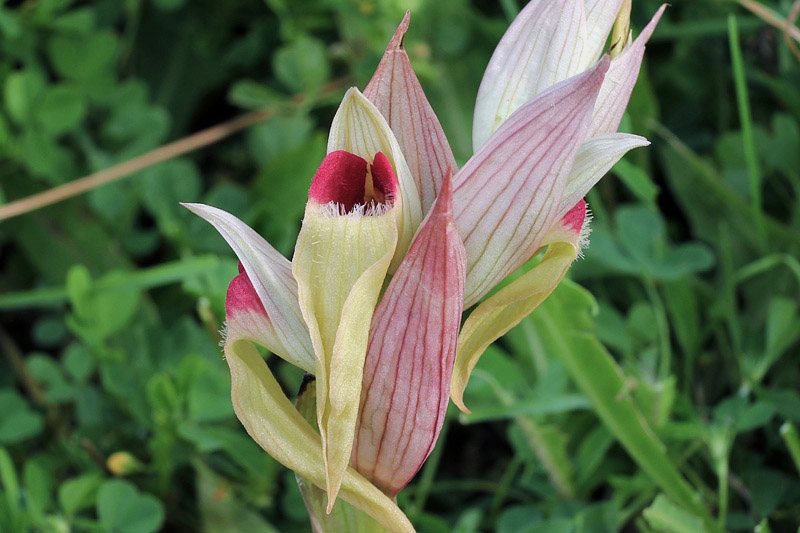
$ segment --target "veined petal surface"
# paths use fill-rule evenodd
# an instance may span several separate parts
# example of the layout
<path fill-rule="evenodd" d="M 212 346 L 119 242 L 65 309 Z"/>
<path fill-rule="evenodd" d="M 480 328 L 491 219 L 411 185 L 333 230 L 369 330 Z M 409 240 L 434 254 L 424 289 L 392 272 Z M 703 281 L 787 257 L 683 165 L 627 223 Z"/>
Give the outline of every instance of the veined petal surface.
<path fill-rule="evenodd" d="M 247 340 L 229 337 L 225 346 L 225 356 L 231 372 L 232 384 L 232 402 L 237 416 L 251 437 L 267 452 L 279 462 L 319 487 L 326 487 L 326 475 L 323 460 L 320 436 L 300 414 L 285 395 L 266 364 L 254 346 Z M 414 528 L 394 502 L 352 468 L 348 467 L 343 474 L 340 495 L 345 500 L 371 516 L 389 530 L 399 532 L 413 532 Z"/>
<path fill-rule="evenodd" d="M 465 307 L 474 304 L 504 278 L 531 258 L 540 246 L 546 232 L 557 220 L 562 197 L 577 151 L 585 138 L 592 112 L 609 61 L 607 55 L 592 69 L 553 87 L 518 109 L 454 177 L 454 207 L 456 224 L 466 247 L 468 260 L 465 296 Z"/>
<path fill-rule="evenodd" d="M 398 243 L 391 271 L 393 272 L 405 254 L 424 216 L 419 192 L 402 150 L 386 120 L 376 106 L 354 87 L 347 91 L 332 123 L 327 149 L 329 154 L 340 150 L 352 153 L 371 162 L 377 153 L 385 154 L 395 173 L 399 184 L 399 193 L 394 200 L 394 212 L 397 219 Z"/>
<path fill-rule="evenodd" d="M 584 68 L 586 68 L 597 60 L 601 55 L 609 35 L 622 5 L 623 0 L 585 0 L 586 32 L 586 40 L 583 52 L 583 58 Z"/>
<path fill-rule="evenodd" d="M 636 135 L 624 133 L 611 133 L 587 139 L 581 146 L 576 156 L 568 182 L 567 182 L 559 211 L 559 216 L 565 214 L 579 202 L 589 191 L 627 152 L 635 148 L 650 145 L 649 141 L 643 137 Z"/>
<path fill-rule="evenodd" d="M 447 176 L 434 206 L 405 258 L 395 274 L 375 312 L 364 371 L 358 427 L 352 455 L 353 466 L 390 496 L 395 496 L 415 475 L 433 449 L 443 424 L 448 402 L 451 376 L 461 318 L 466 262 L 466 254 L 453 220 L 450 180 Z"/>
<path fill-rule="evenodd" d="M 636 39 L 611 61 L 609 69 L 597 100 L 590 129 L 590 136 L 596 136 L 617 131 L 628 104 L 632 92 L 638 77 L 645 50 L 645 45 L 655 30 L 657 25 L 667 6 L 665 3 L 659 9 L 650 22 Z"/>
<path fill-rule="evenodd" d="M 439 121 L 430 105 L 412 68 L 407 54 L 403 46 L 403 40 L 409 26 L 410 12 L 407 13 L 391 40 L 372 78 L 363 93 L 376 107 L 387 121 L 397 140 L 413 177 L 421 202 L 422 213 L 427 213 L 438 196 L 442 181 L 449 168 L 454 171 L 457 167 L 453 154 Z"/>
<path fill-rule="evenodd" d="M 358 174 L 358 156 L 339 151 L 329 154 L 314 177 L 301 230 L 297 241 L 292 266 L 298 285 L 299 304 L 310 333 L 316 361 L 318 423 L 322 440 L 327 479 L 328 509 L 332 507 L 349 462 L 353 442 L 371 319 L 398 240 L 396 203 L 392 203 L 397 186 L 396 179 L 384 189 L 387 203 L 368 206 L 360 203 L 348 211 L 339 203 L 317 204 L 315 197 L 327 201 L 338 188 L 343 198 L 349 198 L 352 186 L 364 183 L 366 167 Z M 372 166 L 372 176 L 391 173 L 387 159 L 378 153 Z"/>
<path fill-rule="evenodd" d="M 586 37 L 585 4 L 583 0 L 533 0 L 516 17 L 497 46 L 483 76 L 476 102 L 473 124 L 473 148 L 476 152 L 512 113 L 532 98 L 546 89 L 586 69 L 588 65 L 583 64 L 583 53 Z"/>
<path fill-rule="evenodd" d="M 299 307 L 297 284 L 292 274 L 291 263 L 278 252 L 264 239 L 238 218 L 222 210 L 201 204 L 181 204 L 213 225 L 231 247 L 239 259 L 246 273 L 247 282 L 251 283 L 266 314 L 256 341 L 277 355 L 308 372 L 313 372 L 315 368 L 314 353 L 310 337 Z M 237 286 L 244 282 L 240 280 Z"/>
<path fill-rule="evenodd" d="M 451 384 L 451 399 L 462 411 L 469 412 L 463 401 L 463 394 L 472 371 L 486 348 L 532 312 L 554 290 L 578 255 L 582 230 L 586 216 L 586 203 L 582 200 L 551 228 L 543 244 L 548 247 L 540 262 L 532 269 L 479 304 L 466 320 L 459 336 L 458 349 Z"/>

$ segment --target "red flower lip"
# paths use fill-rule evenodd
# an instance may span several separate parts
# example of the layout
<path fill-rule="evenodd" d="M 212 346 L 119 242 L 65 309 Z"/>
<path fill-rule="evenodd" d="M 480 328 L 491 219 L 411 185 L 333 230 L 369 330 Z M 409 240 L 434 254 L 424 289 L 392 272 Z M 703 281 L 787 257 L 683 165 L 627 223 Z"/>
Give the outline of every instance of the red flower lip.
<path fill-rule="evenodd" d="M 368 208 L 383 205 L 392 206 L 398 185 L 396 177 L 387 157 L 381 151 L 376 154 L 371 164 L 359 156 L 343 150 L 339 150 L 329 153 L 322 162 L 312 181 L 309 193 L 309 199 L 320 205 L 332 203 L 340 205 L 346 214 L 360 204 Z"/>

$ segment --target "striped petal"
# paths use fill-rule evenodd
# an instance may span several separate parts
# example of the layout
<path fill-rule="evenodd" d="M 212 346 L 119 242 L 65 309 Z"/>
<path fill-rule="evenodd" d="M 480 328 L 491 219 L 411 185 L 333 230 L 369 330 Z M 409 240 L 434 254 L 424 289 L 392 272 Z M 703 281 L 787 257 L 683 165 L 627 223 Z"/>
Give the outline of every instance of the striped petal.
<path fill-rule="evenodd" d="M 523 9 L 509 27 L 495 50 L 484 74 L 479 90 L 475 108 L 473 124 L 473 147 L 476 152 L 512 113 L 528 101 L 548 88 L 588 68 L 583 61 L 583 52 L 586 35 L 585 6 L 583 0 L 554 0 L 550 1 L 534 0 Z"/>
<path fill-rule="evenodd" d="M 466 260 L 464 247 L 453 222 L 451 181 L 447 176 L 432 211 L 388 287 L 375 313 L 364 372 L 358 429 L 352 456 L 352 465 L 391 497 L 395 496 L 414 476 L 433 449 L 443 424 L 448 402 L 451 375 L 462 311 Z"/>
<path fill-rule="evenodd" d="M 241 300 L 246 306 L 239 309 L 228 307 L 228 312 L 242 312 L 238 327 L 244 327 L 246 315 L 252 315 L 251 311 L 260 307 L 265 316 L 253 315 L 247 328 L 252 333 L 249 337 L 282 358 L 308 372 L 313 372 L 315 367 L 313 347 L 298 302 L 297 284 L 291 270 L 291 263 L 278 252 L 264 239 L 239 219 L 223 210 L 200 204 L 181 204 L 213 225 L 231 247 L 241 262 L 244 272 L 232 281 L 231 288 L 242 287 L 250 283 L 258 297 Z"/>
<path fill-rule="evenodd" d="M 247 340 L 229 336 L 225 346 L 225 358 L 230 368 L 232 381 L 232 402 L 237 416 L 251 437 L 266 451 L 279 462 L 318 487 L 326 487 L 326 474 L 324 466 L 320 436 L 291 403 L 254 346 Z M 413 532 L 414 528 L 396 504 L 376 487 L 353 469 L 348 467 L 343 474 L 340 495 L 343 499 L 369 515 L 382 524 L 388 531 Z"/>
<path fill-rule="evenodd" d="M 386 157 L 379 153 L 370 168 L 373 186 L 380 189 L 385 203 L 378 202 L 349 204 L 366 194 L 367 162 L 356 155 L 340 151 L 328 154 L 313 180 L 302 226 L 297 242 L 292 267 L 297 282 L 300 308 L 310 333 L 316 361 L 318 423 L 322 440 L 329 502 L 328 511 L 332 507 L 347 469 L 353 441 L 370 325 L 375 306 L 397 243 L 398 235 L 396 210 L 397 182 Z"/>
<path fill-rule="evenodd" d="M 451 384 L 451 399 L 462 411 L 469 412 L 463 401 L 463 394 L 472 371 L 486 348 L 532 312 L 557 286 L 579 253 L 581 234 L 586 215 L 586 203 L 582 200 L 550 230 L 543 245 L 548 247 L 541 261 L 532 269 L 478 305 L 465 322 L 459 335 L 458 348 Z"/>
<path fill-rule="evenodd" d="M 535 254 L 547 230 L 557 221 L 562 197 L 577 151 L 585 138 L 592 112 L 609 60 L 605 56 L 594 68 L 553 87 L 519 109 L 467 163 L 454 178 L 454 200 L 456 224 L 466 247 L 468 259 L 465 299 L 466 307 L 474 304 L 505 277 L 523 264 Z"/>
<path fill-rule="evenodd" d="M 583 52 L 583 61 L 586 68 L 593 63 L 598 60 L 602 53 L 609 35 L 620 10 L 623 0 L 585 0 L 586 32 L 586 41 Z"/>
<path fill-rule="evenodd" d="M 623 117 L 638 77 L 645 50 L 645 45 L 653 33 L 667 5 L 663 4 L 639 36 L 611 61 L 611 65 L 609 69 L 597 100 L 590 130 L 590 136 L 616 132 Z"/>
<path fill-rule="evenodd" d="M 448 168 L 455 170 L 457 166 L 451 149 L 440 124 L 423 91 L 410 63 L 402 42 L 409 25 L 410 12 L 407 12 L 403 20 L 392 38 L 376 71 L 363 93 L 376 107 L 386 119 L 398 142 L 412 175 L 421 200 L 422 213 L 427 213 L 435 201 Z"/>
<path fill-rule="evenodd" d="M 419 194 L 415 182 L 399 144 L 386 120 L 376 106 L 354 87 L 347 91 L 333 121 L 328 144 L 328 154 L 337 151 L 347 151 L 371 162 L 377 153 L 383 153 L 387 157 L 398 180 L 400 193 L 394 199 L 394 212 L 397 219 L 398 243 L 391 269 L 392 273 L 404 256 L 423 218 L 423 212 Z"/>
<path fill-rule="evenodd" d="M 641 136 L 623 133 L 612 133 L 587 139 L 581 146 L 577 154 L 561 203 L 559 214 L 565 214 L 581 200 L 589 191 L 627 152 L 635 148 L 650 145 L 649 141 Z"/>
<path fill-rule="evenodd" d="M 367 533 L 380 533 L 387 530 L 373 517 L 365 513 L 347 501 L 338 501 L 329 514 L 327 510 L 326 494 L 324 490 L 300 475 L 296 475 L 296 479 L 311 522 L 313 533 L 344 532 Z M 306 374 L 295 405 L 302 417 L 317 431 L 316 380 L 310 375 Z"/>

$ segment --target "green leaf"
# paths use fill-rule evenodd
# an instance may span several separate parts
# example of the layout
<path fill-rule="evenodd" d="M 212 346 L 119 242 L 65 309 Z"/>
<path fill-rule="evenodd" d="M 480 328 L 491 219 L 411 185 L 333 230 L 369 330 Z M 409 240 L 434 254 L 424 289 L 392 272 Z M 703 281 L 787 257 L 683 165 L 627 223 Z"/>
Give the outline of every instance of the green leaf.
<path fill-rule="evenodd" d="M 656 208 L 655 201 L 659 191 L 659 187 L 654 183 L 645 170 L 631 163 L 625 159 L 621 159 L 611 170 L 631 191 L 640 200 L 652 208 Z"/>
<path fill-rule="evenodd" d="M 272 105 L 283 104 L 286 100 L 286 96 L 267 86 L 254 81 L 245 79 L 235 82 L 230 89 L 228 93 L 228 100 L 235 105 L 247 109 L 257 109 Z"/>
<path fill-rule="evenodd" d="M 26 497 L 26 501 L 33 515 L 41 519 L 46 511 L 49 511 L 52 505 L 52 493 L 54 489 L 54 478 L 52 470 L 44 459 L 37 458 L 26 460 L 23 470 L 23 477 Z"/>
<path fill-rule="evenodd" d="M 78 512 L 91 506 L 95 498 L 96 493 L 103 480 L 98 474 L 91 473 L 67 480 L 59 486 L 58 493 L 58 500 L 61 507 L 67 516 L 71 516 Z"/>
<path fill-rule="evenodd" d="M 47 131 L 57 135 L 68 131 L 74 128 L 83 121 L 87 111 L 87 101 L 85 95 L 72 86 L 62 84 L 49 87 L 43 94 L 35 110 L 35 116 Z"/>
<path fill-rule="evenodd" d="M 27 402 L 13 390 L 5 389 L 0 389 L 0 444 L 8 444 L 20 442 L 38 435 L 42 431 L 44 424 L 43 416 L 30 408 Z"/>
<path fill-rule="evenodd" d="M 99 520 L 105 531 L 112 533 L 151 533 L 159 530 L 165 518 L 163 506 L 159 500 L 150 494 L 143 494 L 131 483 L 121 480 L 112 480 L 104 482 L 98 491 L 96 504 Z"/>
<path fill-rule="evenodd" d="M 47 355 L 41 354 L 30 354 L 26 359 L 26 366 L 33 377 L 44 386 L 46 396 L 48 401 L 57 403 L 61 403 L 72 399 L 75 393 L 74 389 L 66 380 L 61 368 L 57 362 Z"/>
<path fill-rule="evenodd" d="M 655 435 L 631 397 L 628 378 L 598 341 L 576 325 L 581 322 L 581 317 L 589 315 L 591 298 L 582 288 L 565 280 L 530 318 L 539 333 L 549 344 L 554 354 L 562 361 L 580 390 L 590 399 L 597 415 L 644 472 L 674 500 L 687 510 L 702 516 L 707 527 L 712 527 L 713 521 L 694 490 L 683 478 L 665 451 L 664 445 Z M 580 294 L 587 303 L 576 305 Z"/>
<path fill-rule="evenodd" d="M 665 533 L 696 533 L 704 530 L 703 525 L 703 521 L 699 518 L 671 502 L 668 498 L 663 495 L 659 495 L 649 507 L 643 511 L 643 515 L 651 527 L 658 531 Z"/>
<path fill-rule="evenodd" d="M 26 123 L 34 111 L 36 102 L 45 86 L 45 81 L 42 75 L 38 72 L 31 69 L 13 72 L 7 75 L 4 88 L 5 109 L 13 120 L 20 124 Z"/>
<path fill-rule="evenodd" d="M 57 35 L 50 39 L 48 48 L 49 56 L 54 67 L 60 74 L 70 79 L 83 80 L 89 80 L 99 75 L 112 64 L 117 54 L 118 40 L 115 33 L 110 30 L 104 30 L 82 36 L 75 36 Z"/>
<path fill-rule="evenodd" d="M 330 70 L 325 46 L 319 39 L 303 36 L 278 49 L 274 55 L 273 62 L 274 71 L 279 80 L 290 90 L 294 92 L 308 92 L 319 88 L 329 78 Z"/>

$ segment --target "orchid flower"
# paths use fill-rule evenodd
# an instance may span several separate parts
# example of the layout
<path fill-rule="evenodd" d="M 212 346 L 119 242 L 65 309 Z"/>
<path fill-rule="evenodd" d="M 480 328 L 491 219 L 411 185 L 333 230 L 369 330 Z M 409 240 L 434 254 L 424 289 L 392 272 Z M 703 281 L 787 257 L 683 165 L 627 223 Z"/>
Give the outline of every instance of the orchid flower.
<path fill-rule="evenodd" d="M 414 476 L 435 446 L 450 398 L 464 411 L 463 392 L 473 367 L 487 346 L 523 319 L 552 292 L 578 254 L 586 233 L 586 192 L 630 149 L 648 144 L 642 137 L 616 132 L 637 77 L 645 45 L 663 11 L 663 6 L 637 40 L 627 39 L 614 59 L 601 53 L 623 0 L 534 0 L 514 20 L 491 59 L 479 91 L 474 120 L 475 154 L 459 170 L 445 135 L 413 71 L 402 43 L 410 21 L 406 13 L 365 92 L 348 89 L 333 121 L 326 155 L 312 180 L 302 226 L 291 263 L 237 217 L 207 205 L 184 204 L 218 229 L 240 259 L 240 273 L 230 282 L 226 302 L 227 335 L 224 350 L 232 377 L 232 399 L 236 414 L 252 438 L 278 461 L 296 472 L 315 531 L 338 530 L 351 519 L 394 531 L 414 531 L 393 498 Z M 260 345 L 316 378 L 302 390 L 295 406 L 283 392 L 254 344 Z M 544 254 L 534 267 L 487 298 L 491 290 L 544 249 Z M 462 328 L 462 312 L 474 306 Z M 333 506 L 339 496 L 351 505 Z"/>

